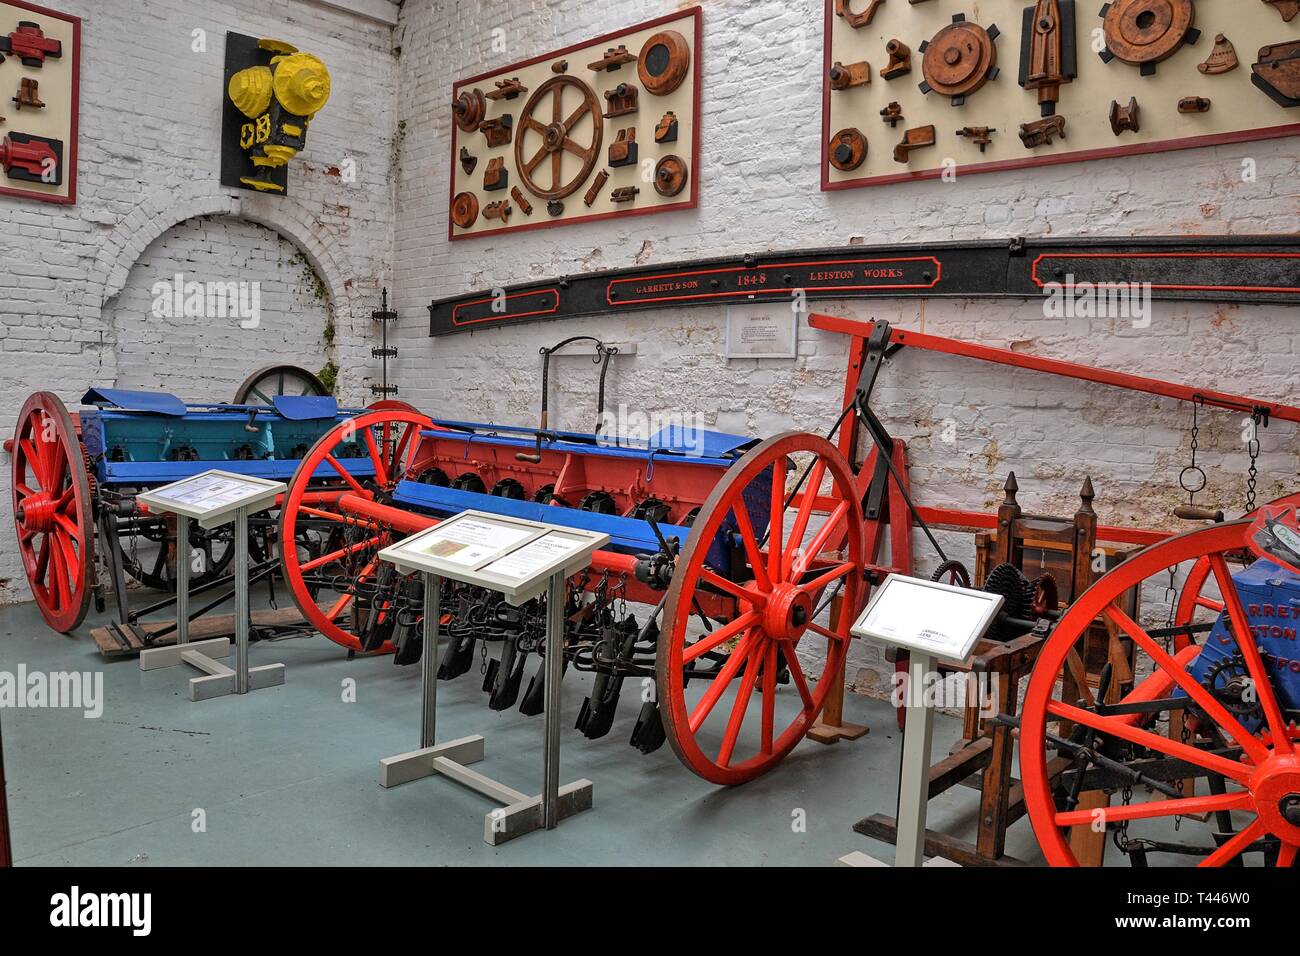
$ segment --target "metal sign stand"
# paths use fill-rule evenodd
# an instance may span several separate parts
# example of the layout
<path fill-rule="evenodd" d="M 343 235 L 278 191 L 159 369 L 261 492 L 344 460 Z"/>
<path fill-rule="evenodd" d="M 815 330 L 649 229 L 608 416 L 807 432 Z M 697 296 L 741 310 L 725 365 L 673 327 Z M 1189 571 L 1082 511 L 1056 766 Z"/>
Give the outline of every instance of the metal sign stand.
<path fill-rule="evenodd" d="M 279 483 L 216 472 L 208 472 L 137 496 L 158 513 L 173 513 L 176 518 L 176 585 L 177 641 L 175 646 L 142 650 L 138 659 L 142 671 L 188 664 L 206 675 L 189 680 L 190 701 L 200 701 L 284 684 L 285 665 L 278 663 L 249 668 L 248 652 L 250 624 L 248 530 L 249 514 L 265 508 L 285 486 Z M 189 528 L 192 517 L 209 529 L 233 520 L 232 546 L 235 550 L 234 572 L 236 628 L 233 669 L 216 658 L 228 657 L 232 646 L 226 638 L 189 642 Z M 208 502 L 185 501 L 186 489 L 195 479 L 215 477 L 226 483 L 228 500 Z M 232 485 L 232 478 L 244 483 L 243 490 Z M 174 497 L 179 488 L 182 498 Z"/>
<path fill-rule="evenodd" d="M 900 775 L 894 867 L 942 867 L 959 865 L 940 857 L 927 860 L 924 856 L 935 711 L 925 700 L 924 686 L 935 669 L 937 648 L 943 650 L 942 658 L 962 661 L 991 624 L 1003 602 L 1002 596 L 892 574 L 876 593 L 852 629 L 853 636 L 883 641 L 908 650 L 909 658 L 905 724 Z M 926 602 L 941 600 L 943 595 L 952 595 L 953 604 L 941 628 L 926 624 Z M 889 864 L 857 850 L 838 859 L 835 865 L 853 867 L 881 867 Z M 969 609 L 958 606 L 962 599 L 969 601 Z M 898 623 L 911 619 L 904 631 Z"/>
<path fill-rule="evenodd" d="M 593 807 L 593 783 L 583 778 L 561 786 L 559 761 L 566 580 L 590 563 L 590 554 L 609 540 L 608 536 L 469 511 L 454 517 L 379 554 L 405 572 L 420 571 L 424 582 L 423 643 L 421 666 L 421 749 L 380 759 L 379 784 L 386 789 L 434 775 L 443 775 L 503 805 L 485 815 L 484 842 L 496 846 L 537 829 L 554 829 L 561 820 Z M 547 596 L 547 621 L 544 660 L 543 788 L 533 797 L 467 767 L 485 758 L 484 736 L 474 735 L 436 744 L 437 671 L 442 579 L 446 577 L 502 591 L 510 603 L 521 604 L 544 591 Z M 526 535 L 503 547 L 483 551 L 483 557 L 470 566 L 455 567 L 430 555 L 430 551 L 456 538 L 455 523 L 465 519 L 479 527 L 521 529 Z M 581 546 L 566 555 L 559 555 L 530 577 L 515 584 L 505 582 L 496 571 L 505 562 L 540 544 L 552 533 Z"/>

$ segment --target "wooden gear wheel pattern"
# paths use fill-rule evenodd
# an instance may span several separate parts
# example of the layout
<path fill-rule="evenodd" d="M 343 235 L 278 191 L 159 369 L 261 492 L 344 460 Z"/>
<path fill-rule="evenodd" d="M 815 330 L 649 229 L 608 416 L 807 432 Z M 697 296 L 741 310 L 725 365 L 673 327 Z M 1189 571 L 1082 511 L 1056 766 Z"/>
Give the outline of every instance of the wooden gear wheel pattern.
<path fill-rule="evenodd" d="M 71 419 L 60 399 L 51 392 L 36 392 L 26 401 L 19 414 L 12 449 L 12 493 L 19 554 L 38 609 L 51 628 L 64 634 L 72 631 L 82 622 L 87 610 L 93 586 L 94 530 L 91 487 L 85 454 Z"/>
<path fill-rule="evenodd" d="M 669 30 L 653 35 L 643 46 L 638 59 L 638 76 L 642 85 L 648 93 L 659 96 L 668 95 L 680 87 L 687 75 L 691 60 L 690 49 L 684 37 L 676 31 Z"/>
<path fill-rule="evenodd" d="M 579 78 L 562 73 L 547 80 L 533 93 L 522 112 L 516 136 L 514 152 L 516 169 L 521 183 L 537 197 L 550 201 L 560 200 L 577 191 L 587 179 L 595 165 L 602 145 L 603 127 L 602 113 L 595 91 Z M 566 153 L 576 156 L 583 161 L 579 174 L 566 182 L 563 178 L 563 161 Z M 590 116 L 592 125 L 590 144 L 584 147 L 570 134 Z M 564 90 L 573 87 L 582 95 L 582 102 L 570 113 L 564 113 Z M 549 156 L 550 187 L 544 187 L 534 176 Z M 543 122 L 534 115 L 548 97 L 552 102 L 550 122 Z M 535 153 L 526 148 L 530 131 L 541 135 L 541 144 Z"/>
<path fill-rule="evenodd" d="M 953 105 L 961 105 L 965 98 L 982 88 L 985 83 L 998 75 L 996 41 L 1000 34 L 996 24 L 986 29 L 978 24 L 966 21 L 959 13 L 954 21 L 942 29 L 921 47 L 923 53 L 922 70 L 926 81 L 919 86 L 923 93 L 933 92 L 952 97 Z"/>
<path fill-rule="evenodd" d="M 1200 32 L 1194 29 L 1195 10 L 1193 0 L 1113 0 L 1104 9 L 1104 33 L 1108 49 L 1102 53 L 1103 59 L 1117 58 L 1124 62 L 1143 67 L 1144 72 L 1151 73 L 1155 65 L 1176 53 L 1184 43 L 1194 43 Z"/>

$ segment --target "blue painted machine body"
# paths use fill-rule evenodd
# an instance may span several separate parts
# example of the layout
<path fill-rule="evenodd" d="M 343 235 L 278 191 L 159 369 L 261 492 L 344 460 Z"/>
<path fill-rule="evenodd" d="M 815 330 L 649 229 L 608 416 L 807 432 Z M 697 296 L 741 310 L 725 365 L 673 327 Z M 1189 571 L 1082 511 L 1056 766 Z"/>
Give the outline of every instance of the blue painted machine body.
<path fill-rule="evenodd" d="M 1232 577 L 1247 615 L 1249 626 L 1257 646 L 1265 659 L 1265 667 L 1279 696 L 1282 709 L 1300 709 L 1300 642 L 1296 639 L 1300 625 L 1300 576 L 1270 560 L 1259 559 Z M 1204 682 L 1216 666 L 1235 657 L 1238 651 L 1237 642 L 1228 630 L 1226 610 L 1215 623 L 1196 659 L 1189 670 L 1199 682 Z M 1258 720 L 1243 722 L 1253 731 L 1259 724 Z"/>
<path fill-rule="evenodd" d="M 270 405 L 187 404 L 169 393 L 93 388 L 82 400 L 95 408 L 80 412 L 81 436 L 99 484 L 107 487 L 126 488 L 155 487 L 215 468 L 261 478 L 286 481 L 293 476 L 303 455 L 323 434 L 360 411 L 339 409 L 333 397 L 277 396 Z M 373 475 L 373 464 L 359 447 L 342 462 L 354 476 Z M 323 478 L 336 474 L 329 466 L 322 466 L 317 477 Z"/>

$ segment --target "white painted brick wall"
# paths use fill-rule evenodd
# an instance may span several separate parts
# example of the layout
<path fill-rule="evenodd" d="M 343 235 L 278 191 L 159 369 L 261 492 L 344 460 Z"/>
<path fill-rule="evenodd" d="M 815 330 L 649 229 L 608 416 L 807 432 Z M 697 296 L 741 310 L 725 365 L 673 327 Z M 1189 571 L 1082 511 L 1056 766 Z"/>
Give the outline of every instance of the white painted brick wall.
<path fill-rule="evenodd" d="M 315 370 L 324 365 L 324 305 L 311 294 L 292 255 L 301 248 L 329 288 L 338 326 L 333 357 L 341 367 L 342 398 L 353 403 L 365 396 L 375 332 L 370 318 L 389 268 L 393 232 L 394 92 L 397 78 L 392 29 L 300 0 L 58 0 L 51 5 L 84 18 L 78 205 L 70 208 L 0 197 L 0 435 L 9 435 L 22 402 L 33 390 L 53 390 L 73 407 L 90 384 L 161 386 L 191 400 L 227 400 L 248 371 L 277 360 L 298 361 Z M 219 187 L 219 137 L 223 91 L 224 36 L 227 30 L 282 38 L 322 57 L 333 74 L 333 98 L 312 125 L 306 150 L 291 166 L 289 197 L 265 197 Z M 195 278 L 264 282 L 263 327 L 240 334 L 218 321 L 202 328 L 185 321 L 162 328 L 147 316 L 149 286 L 181 265 L 206 273 Z M 29 596 L 16 553 L 11 520 L 0 521 L 0 603 Z M 338 171 L 348 157 L 356 161 L 356 182 L 344 182 Z M 11 499 L 8 462 L 0 471 L 0 501 Z M 192 51 L 194 30 L 206 31 L 207 53 Z"/>
<path fill-rule="evenodd" d="M 702 151 L 699 210 L 456 243 L 446 242 L 451 85 L 455 80 L 676 10 L 678 2 L 489 0 L 467 6 L 407 0 L 396 36 L 402 49 L 397 116 L 408 123 L 398 194 L 395 271 L 404 331 L 397 371 L 404 397 L 437 414 L 515 424 L 535 421 L 540 369 L 537 347 L 580 332 L 639 345 L 637 357 L 618 360 L 609 378 L 611 400 L 649 411 L 701 411 L 721 428 L 766 436 L 787 428 L 825 429 L 838 414 L 847 349 L 843 337 L 805 331 L 797 361 L 724 362 L 721 310 L 700 308 L 532 325 L 429 340 L 425 307 L 431 299 L 538 277 L 705 256 L 829 245 L 1044 236 L 1289 233 L 1298 229 L 1300 166 L 1294 139 L 963 178 L 956 184 L 922 183 L 825 194 L 819 191 L 822 2 L 818 0 L 705 3 Z M 1186 444 L 1186 410 L 1171 402 L 933 355 L 903 353 L 885 374 L 876 407 L 891 430 L 909 441 L 917 497 L 926 502 L 992 508 L 1008 469 L 1018 472 L 1025 506 L 1047 513 L 1071 513 L 1085 473 L 1096 483 L 1098 509 L 1106 523 L 1167 524 Z M 1109 321 L 1048 321 L 1035 302 L 881 302 L 835 305 L 829 311 L 1205 386 L 1295 402 L 1297 316 L 1288 309 L 1159 305 L 1149 330 Z M 1232 511 L 1242 504 L 1245 463 L 1237 416 L 1210 412 L 1200 437 L 1213 500 Z M 589 429 L 595 402 L 592 367 L 571 358 L 557 363 L 558 426 Z M 1265 434 L 1260 499 L 1300 486 L 1295 428 L 1276 422 Z M 863 687 L 879 686 L 878 649 L 862 648 Z M 958 423 L 955 445 L 942 444 L 938 425 L 949 417 Z M 1257 181 L 1241 181 L 1244 158 L 1257 162 Z M 492 50 L 492 28 L 504 30 L 506 53 Z M 916 553 L 930 556 L 919 534 Z"/>

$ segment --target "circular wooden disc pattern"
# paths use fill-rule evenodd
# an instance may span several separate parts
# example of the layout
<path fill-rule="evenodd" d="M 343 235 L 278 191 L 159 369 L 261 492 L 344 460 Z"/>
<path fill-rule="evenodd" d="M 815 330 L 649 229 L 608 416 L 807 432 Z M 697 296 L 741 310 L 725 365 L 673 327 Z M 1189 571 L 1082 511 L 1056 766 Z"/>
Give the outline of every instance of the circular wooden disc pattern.
<path fill-rule="evenodd" d="M 522 111 L 515 138 L 514 152 L 516 169 L 522 185 L 539 198 L 552 201 L 562 199 L 574 193 L 585 183 L 596 163 L 602 143 L 604 126 L 601 109 L 595 91 L 579 78 L 562 73 L 546 81 L 535 90 Z M 583 163 L 577 175 L 566 180 L 562 169 L 565 153 L 575 155 Z M 581 102 L 576 103 L 571 96 L 567 110 L 564 93 L 572 87 L 581 95 Z M 589 121 L 592 133 L 579 133 L 579 139 L 574 139 L 573 130 L 586 128 Z M 549 99 L 551 105 L 549 111 L 544 106 Z M 579 140 L 590 139 L 586 146 Z"/>
<path fill-rule="evenodd" d="M 926 47 L 922 63 L 923 75 L 934 92 L 949 96 L 962 96 L 971 94 L 983 86 L 997 62 L 996 45 L 986 29 L 972 22 L 961 21 L 950 24 L 939 31 Z"/>
<path fill-rule="evenodd" d="M 475 194 L 468 192 L 461 192 L 455 196 L 452 204 L 451 215 L 453 222 L 461 228 L 470 228 L 476 222 L 479 212 L 479 204 Z"/>
<path fill-rule="evenodd" d="M 1103 27 L 1108 48 L 1119 60 L 1136 65 L 1159 62 L 1169 57 L 1181 47 L 1193 25 L 1195 12 L 1192 0 L 1114 0 L 1106 14 Z"/>
<path fill-rule="evenodd" d="M 678 195 L 685 187 L 688 181 L 689 173 L 686 162 L 681 158 L 675 155 L 669 155 L 660 159 L 656 165 L 654 183 L 656 191 L 662 196 L 669 197 Z"/>
<path fill-rule="evenodd" d="M 833 135 L 829 145 L 830 162 L 833 167 L 842 171 L 850 171 L 860 166 L 865 159 L 868 149 L 867 139 L 857 128 L 846 128 Z"/>
<path fill-rule="evenodd" d="M 475 132 L 486 115 L 486 100 L 482 91 L 476 88 L 471 91 L 463 91 L 453 100 L 453 117 L 456 124 L 461 130 L 468 132 Z"/>
<path fill-rule="evenodd" d="M 691 60 L 690 48 L 683 36 L 676 31 L 668 30 L 653 35 L 643 46 L 638 59 L 638 76 L 645 90 L 653 95 L 664 96 L 676 90 L 686 78 Z"/>

